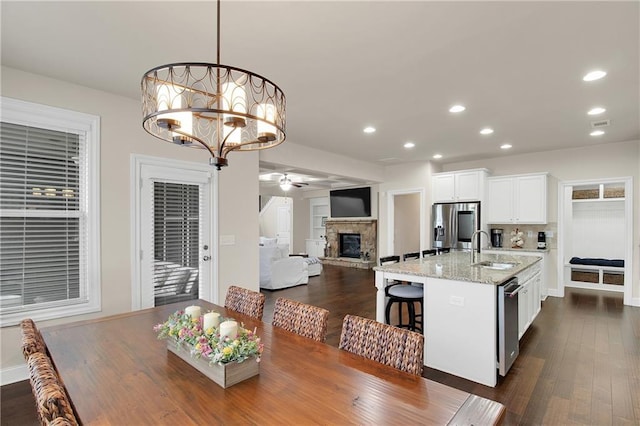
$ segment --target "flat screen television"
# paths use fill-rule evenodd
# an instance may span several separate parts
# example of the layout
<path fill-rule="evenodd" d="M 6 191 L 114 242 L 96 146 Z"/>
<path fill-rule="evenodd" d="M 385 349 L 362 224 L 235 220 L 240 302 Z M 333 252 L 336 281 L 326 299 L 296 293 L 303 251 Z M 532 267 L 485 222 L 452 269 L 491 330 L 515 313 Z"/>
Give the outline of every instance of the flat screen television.
<path fill-rule="evenodd" d="M 334 190 L 330 190 L 330 213 L 332 218 L 357 217 L 371 217 L 371 187 L 362 187 L 360 188 L 354 188 Z"/>

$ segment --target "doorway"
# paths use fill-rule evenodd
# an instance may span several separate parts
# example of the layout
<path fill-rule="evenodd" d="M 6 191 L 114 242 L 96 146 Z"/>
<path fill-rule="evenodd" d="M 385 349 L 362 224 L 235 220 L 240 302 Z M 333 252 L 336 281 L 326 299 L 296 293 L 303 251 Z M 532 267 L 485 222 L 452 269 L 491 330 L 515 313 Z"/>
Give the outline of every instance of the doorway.
<path fill-rule="evenodd" d="M 633 190 L 631 177 L 559 182 L 558 263 L 558 296 L 564 297 L 564 287 L 573 287 L 604 290 L 624 293 L 623 304 L 633 305 L 631 288 L 633 273 Z"/>
<path fill-rule="evenodd" d="M 409 189 L 405 190 L 388 191 L 387 204 L 387 215 L 389 220 L 388 229 L 388 246 L 387 250 L 388 254 L 394 254 L 402 256 L 405 253 L 420 251 L 426 248 L 424 226 L 426 218 L 424 204 L 424 190 L 420 189 Z"/>
<path fill-rule="evenodd" d="M 132 162 L 133 180 L 135 189 L 132 193 L 135 201 L 133 227 L 134 242 L 132 293 L 132 309 L 142 309 L 180 301 L 186 301 L 201 298 L 209 301 L 215 289 L 211 279 L 215 265 L 215 250 L 211 231 L 212 215 L 212 171 L 199 164 L 186 163 L 153 158 L 136 156 Z"/>

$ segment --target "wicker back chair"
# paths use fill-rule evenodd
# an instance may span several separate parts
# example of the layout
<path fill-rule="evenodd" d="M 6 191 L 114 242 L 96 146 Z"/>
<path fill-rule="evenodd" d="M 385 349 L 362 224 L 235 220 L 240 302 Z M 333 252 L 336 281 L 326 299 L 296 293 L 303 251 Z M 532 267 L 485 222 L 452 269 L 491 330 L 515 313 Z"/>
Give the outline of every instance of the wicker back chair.
<path fill-rule="evenodd" d="M 240 313 L 262 320 L 264 308 L 265 298 L 264 294 L 236 286 L 232 286 L 228 289 L 225 301 L 225 307 Z"/>
<path fill-rule="evenodd" d="M 73 426 L 74 424 L 67 419 L 63 417 L 57 417 L 52 421 L 47 424 L 47 426 Z"/>
<path fill-rule="evenodd" d="M 421 375 L 423 367 L 424 345 L 424 337 L 420 334 L 404 329 L 398 328 L 369 319 L 347 314 L 344 318 L 339 348 L 415 375 Z"/>
<path fill-rule="evenodd" d="M 284 298 L 278 298 L 275 303 L 272 325 L 317 341 L 324 342 L 326 337 L 329 311 L 325 309 Z"/>
<path fill-rule="evenodd" d="M 29 356 L 27 362 L 32 390 L 36 401 L 38 415 L 43 425 L 48 424 L 59 417 L 63 417 L 70 425 L 79 425 L 73 411 L 70 401 L 62 384 L 47 355 L 43 353 L 37 352 Z"/>
<path fill-rule="evenodd" d="M 25 360 L 26 361 L 30 355 L 37 352 L 46 354 L 47 350 L 44 340 L 40 332 L 32 319 L 23 319 L 20 323 L 22 338 L 22 350 Z"/>

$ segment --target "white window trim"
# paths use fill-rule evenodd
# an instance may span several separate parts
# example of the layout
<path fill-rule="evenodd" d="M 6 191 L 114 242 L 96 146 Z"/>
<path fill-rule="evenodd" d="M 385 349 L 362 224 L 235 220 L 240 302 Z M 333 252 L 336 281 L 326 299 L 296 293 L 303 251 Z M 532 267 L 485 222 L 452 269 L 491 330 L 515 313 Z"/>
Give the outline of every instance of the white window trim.
<path fill-rule="evenodd" d="M 23 319 L 28 317 L 36 321 L 42 321 L 97 312 L 101 311 L 100 216 L 100 187 L 99 183 L 100 169 L 100 117 L 88 114 L 19 100 L 5 97 L 1 97 L 2 115 L 3 122 L 62 131 L 77 130 L 86 132 L 88 210 L 87 215 L 87 276 L 87 301 L 55 307 L 32 310 L 24 310 L 13 313 L 0 313 L 0 327 L 16 325 Z"/>

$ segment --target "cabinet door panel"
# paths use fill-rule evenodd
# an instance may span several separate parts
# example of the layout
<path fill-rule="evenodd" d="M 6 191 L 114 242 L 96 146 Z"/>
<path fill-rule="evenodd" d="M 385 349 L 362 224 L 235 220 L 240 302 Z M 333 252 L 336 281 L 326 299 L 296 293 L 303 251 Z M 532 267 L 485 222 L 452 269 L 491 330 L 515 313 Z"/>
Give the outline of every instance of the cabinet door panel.
<path fill-rule="evenodd" d="M 499 179 L 488 179 L 488 200 L 487 223 L 511 223 L 513 220 L 513 179 L 509 178 Z"/>
<path fill-rule="evenodd" d="M 518 321 L 519 339 L 521 339 L 528 327 L 530 319 L 530 285 L 526 282 L 518 294 Z"/>
<path fill-rule="evenodd" d="M 455 190 L 456 200 L 461 201 L 476 201 L 480 199 L 481 185 L 482 184 L 481 179 L 483 178 L 479 172 L 474 171 L 472 172 L 465 172 L 457 173 L 455 177 Z"/>
<path fill-rule="evenodd" d="M 450 202 L 455 200 L 455 178 L 454 174 L 446 174 L 444 175 L 438 175 L 433 177 L 433 183 L 432 187 L 433 199 L 434 202 Z"/>
<path fill-rule="evenodd" d="M 516 203 L 515 207 L 516 217 L 514 218 L 517 223 L 546 223 L 546 211 L 547 207 L 546 192 L 546 176 L 543 175 L 539 176 L 529 176 L 517 178 L 516 187 Z"/>

